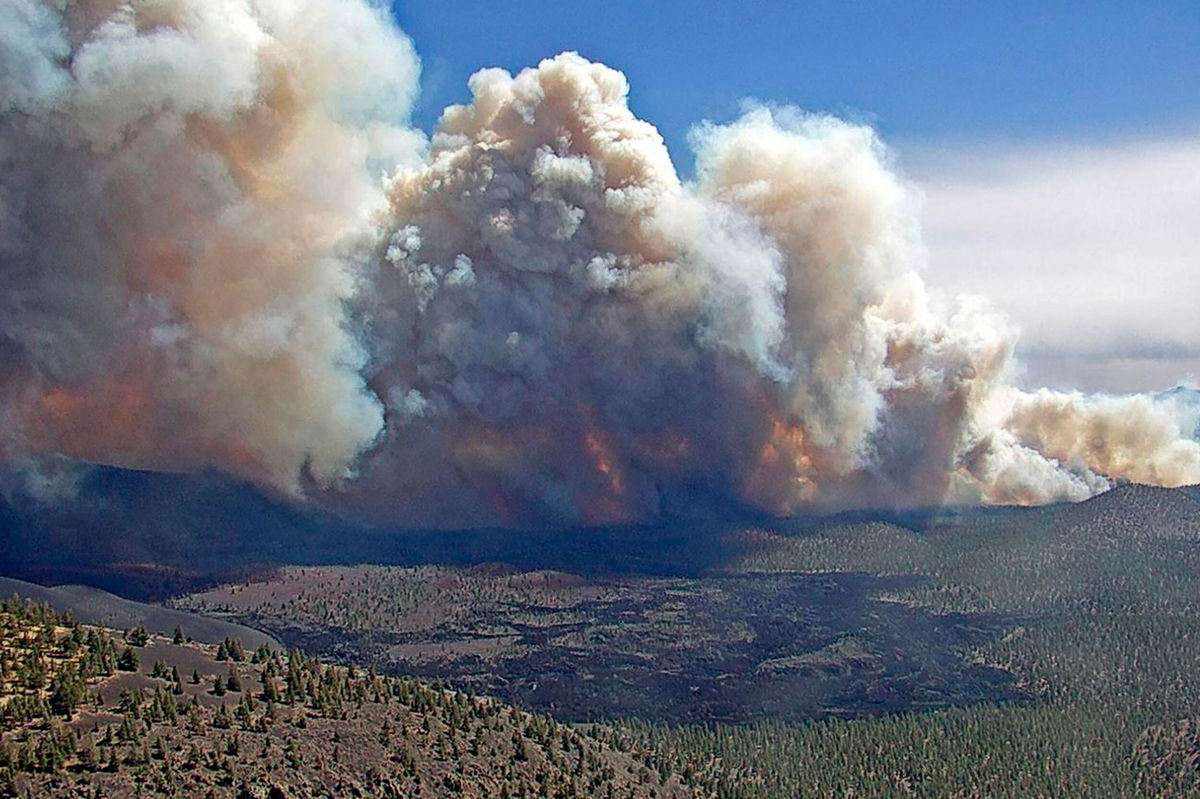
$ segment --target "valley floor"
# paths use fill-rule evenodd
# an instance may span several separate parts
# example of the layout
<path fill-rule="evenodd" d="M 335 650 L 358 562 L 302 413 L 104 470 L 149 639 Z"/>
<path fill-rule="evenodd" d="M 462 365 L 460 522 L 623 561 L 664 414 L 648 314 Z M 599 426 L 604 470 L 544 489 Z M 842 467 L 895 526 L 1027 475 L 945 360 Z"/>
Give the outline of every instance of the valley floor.
<path fill-rule="evenodd" d="M 723 530 L 719 550 L 729 555 L 696 574 L 613 573 L 539 565 L 490 564 L 296 567 L 178 597 L 174 608 L 256 627 L 309 654 L 286 656 L 269 648 L 237 665 L 210 646 L 150 638 L 137 673 L 92 675 L 84 692 L 100 692 L 67 724 L 29 702 L 52 703 L 54 667 L 73 658 L 44 646 L 40 688 L 20 688 L 18 649 L 77 635 L 62 620 L 10 623 L 6 691 L 21 698 L 5 736 L 6 790 L 17 795 L 82 795 L 100 785 L 120 796 L 134 784 L 160 795 L 259 795 L 293 772 L 290 795 L 687 796 L 750 799 L 773 797 L 1200 797 L 1200 490 L 1125 486 L 1080 505 L 949 514 L 915 525 L 875 520 L 789 521 Z M 242 688 L 219 699 L 209 683 L 233 671 Z M 181 686 L 162 676 L 168 667 L 185 673 L 191 663 L 201 681 Z M 179 792 L 183 771 L 196 776 L 197 793 Z M 179 717 L 173 726 L 160 718 L 169 704 Z M 164 661 L 157 677 L 144 672 L 150 660 Z M 37 634 L 12 634 L 23 623 Z"/>

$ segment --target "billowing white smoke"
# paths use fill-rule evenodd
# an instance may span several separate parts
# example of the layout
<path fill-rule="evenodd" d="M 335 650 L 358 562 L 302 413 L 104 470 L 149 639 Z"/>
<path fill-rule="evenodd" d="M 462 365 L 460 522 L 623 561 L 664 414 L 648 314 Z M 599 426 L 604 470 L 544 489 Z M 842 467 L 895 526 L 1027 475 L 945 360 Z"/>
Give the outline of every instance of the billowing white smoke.
<path fill-rule="evenodd" d="M 447 109 L 426 156 L 419 136 L 400 128 L 416 79 L 412 50 L 382 12 L 355 0 L 164 0 L 154 3 L 78 2 L 67 6 L 10 0 L 1 14 L 0 133 L 0 273 L 10 290 L 0 301 L 0 381 L 7 398 L 2 441 L 11 458 L 50 450 L 99 461 L 167 468 L 212 466 L 398 521 L 441 524 L 559 521 L 612 522 L 648 517 L 697 500 L 745 503 L 776 514 L 814 508 L 953 502 L 1040 502 L 1088 497 L 1117 477 L 1174 485 L 1200 481 L 1200 445 L 1181 436 L 1179 416 L 1161 402 L 1017 392 L 1009 383 L 1015 337 L 1002 318 L 975 299 L 935 308 L 917 272 L 922 256 L 913 192 L 894 176 L 872 131 L 827 118 L 759 107 L 732 125 L 697 130 L 698 180 L 682 184 L 655 129 L 629 112 L 623 75 L 568 53 L 515 76 L 487 69 L 471 79 L 472 103 Z M 395 169 L 382 185 L 373 170 Z"/>
<path fill-rule="evenodd" d="M 552 516 L 609 522 L 655 514 L 664 500 L 702 490 L 783 514 L 804 507 L 953 502 L 1037 502 L 1083 498 L 1107 487 L 1106 475 L 1172 485 L 1200 480 L 1200 447 L 1182 438 L 1174 414 L 1144 398 L 1102 399 L 1021 393 L 1009 386 L 1014 337 L 1002 318 L 975 299 L 949 309 L 934 309 L 916 270 L 922 256 L 913 193 L 896 179 L 873 132 L 832 119 L 759 108 L 731 126 L 701 128 L 696 135 L 699 180 L 682 186 L 654 129 L 630 114 L 622 74 L 565 54 L 514 77 L 493 69 L 474 76 L 472 104 L 445 112 L 428 164 L 400 171 L 389 186 L 392 231 L 377 260 L 379 294 L 369 309 L 373 338 L 372 385 L 388 405 L 388 432 L 355 492 L 428 518 L 447 505 L 466 518 Z"/>
<path fill-rule="evenodd" d="M 418 65 L 408 42 L 384 13 L 355 0 L 166 0 L 156 2 L 4 0 L 0 7 L 0 380 L 6 416 L 3 445 L 11 454 L 48 449 L 99 461 L 167 469 L 214 465 L 294 489 L 303 470 L 322 485 L 342 481 L 382 427 L 382 408 L 362 382 L 363 350 L 345 328 L 343 303 L 358 290 L 351 258 L 368 212 L 380 202 L 379 180 L 368 169 L 371 158 L 415 157 L 423 141 L 395 123 L 403 120 L 415 89 Z"/>

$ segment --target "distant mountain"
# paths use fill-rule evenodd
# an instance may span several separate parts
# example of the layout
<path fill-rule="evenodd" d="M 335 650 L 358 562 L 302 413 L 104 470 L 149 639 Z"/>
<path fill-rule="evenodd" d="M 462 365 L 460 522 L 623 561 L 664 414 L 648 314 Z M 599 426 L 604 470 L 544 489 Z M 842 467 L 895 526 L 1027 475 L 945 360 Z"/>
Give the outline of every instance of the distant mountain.
<path fill-rule="evenodd" d="M 0 493 L 0 575 L 50 585 L 69 583 L 92 585 L 135 600 L 159 600 L 206 586 L 261 574 L 281 565 L 377 563 L 398 565 L 506 563 L 521 568 L 551 568 L 585 574 L 630 573 L 691 577 L 726 568 L 748 544 L 729 532 L 749 525 L 797 534 L 839 524 L 885 520 L 912 530 L 953 523 L 975 526 L 992 517 L 1065 526 L 1096 525 L 1135 531 L 1138 536 L 1161 535 L 1163 530 L 1200 539 L 1194 493 L 1126 485 L 1086 503 L 1030 509 L 1000 508 L 949 508 L 907 512 L 871 511 L 780 520 L 757 517 L 668 520 L 606 528 L 415 530 L 372 525 L 264 491 L 260 487 L 216 473 L 170 474 L 96 466 L 81 473 L 73 494 L 46 501 L 14 489 Z"/>
<path fill-rule="evenodd" d="M 1200 439 L 1200 389 L 1187 387 L 1181 385 L 1154 395 L 1156 399 L 1164 401 L 1173 401 L 1185 407 L 1196 411 L 1197 415 L 1196 426 L 1193 431 L 1193 437 Z"/>
<path fill-rule="evenodd" d="M 45 584 L 84 583 L 140 600 L 158 600 L 209 584 L 239 579 L 281 565 L 377 563 L 402 565 L 503 563 L 532 568 L 560 568 L 587 573 L 626 572 L 672 575 L 696 574 L 719 566 L 729 558 L 728 521 L 679 520 L 608 528 L 417 530 L 373 525 L 272 494 L 256 486 L 217 473 L 171 474 L 97 466 L 84 471 L 73 494 L 45 501 L 18 490 L 0 493 L 0 574 Z"/>
<path fill-rule="evenodd" d="M 256 564 L 285 562 L 355 533 L 355 525 L 329 514 L 268 495 L 256 487 L 215 473 L 169 474 L 97 466 L 83 473 L 72 496 L 43 501 L 17 490 L 0 497 L 0 573 L 44 583 L 82 582 L 140 598 L 170 595 L 206 572 L 231 576 Z"/>
<path fill-rule="evenodd" d="M 1078 504 L 1056 506 L 1046 511 L 1051 518 L 1046 521 L 1059 529 L 1079 533 L 1091 540 L 1102 538 L 1110 539 L 1155 540 L 1171 539 L 1200 542 L 1200 487 L 1194 486 L 1172 489 L 1133 484 L 1121 484 L 1109 491 Z"/>

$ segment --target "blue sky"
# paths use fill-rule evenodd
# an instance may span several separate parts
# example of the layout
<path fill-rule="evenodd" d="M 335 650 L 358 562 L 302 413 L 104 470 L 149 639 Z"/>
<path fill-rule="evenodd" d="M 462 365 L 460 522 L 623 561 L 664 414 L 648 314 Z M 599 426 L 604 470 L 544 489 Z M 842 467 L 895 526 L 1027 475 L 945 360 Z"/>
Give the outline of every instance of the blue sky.
<path fill-rule="evenodd" d="M 423 89 L 416 122 L 429 130 L 444 105 L 467 99 L 466 77 L 481 66 L 499 66 L 515 71 L 566 49 L 621 69 L 631 79 L 633 110 L 659 127 L 684 171 L 690 167 L 685 135 L 690 124 L 704 118 L 729 119 L 745 97 L 792 104 L 871 122 L 891 142 L 942 140 L 1120 136 L 1200 130 L 1200 2 L 892 2 L 633 2 L 507 2 L 407 0 L 393 6 L 402 27 L 413 37 L 424 64 Z"/>
<path fill-rule="evenodd" d="M 923 272 L 932 288 L 950 298 L 969 292 L 985 295 L 1021 329 L 1025 384 L 1121 393 L 1200 383 L 1200 328 L 1194 304 L 1200 291 L 1200 0 L 1136 2 L 791 2 L 689 3 L 679 0 L 590 2 L 407 0 L 392 7 L 401 26 L 413 39 L 424 69 L 415 122 L 429 132 L 446 104 L 468 101 L 467 77 L 481 67 L 498 66 L 514 72 L 567 49 L 618 68 L 630 78 L 632 110 L 660 129 L 683 176 L 693 172 L 686 131 L 699 120 L 730 121 L 745 97 L 832 113 L 874 126 L 899 157 L 900 168 L 925 194 L 923 221 L 930 259 Z"/>

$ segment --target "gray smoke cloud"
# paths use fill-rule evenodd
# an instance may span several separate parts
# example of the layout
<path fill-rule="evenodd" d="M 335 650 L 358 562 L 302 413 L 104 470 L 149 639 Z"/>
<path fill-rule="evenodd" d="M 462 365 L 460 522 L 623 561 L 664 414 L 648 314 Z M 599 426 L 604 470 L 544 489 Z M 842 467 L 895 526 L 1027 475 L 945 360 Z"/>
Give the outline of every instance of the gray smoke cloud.
<path fill-rule="evenodd" d="M 734 123 L 696 128 L 697 180 L 681 181 L 655 128 L 629 111 L 623 74 L 567 53 L 515 75 L 487 69 L 471 78 L 472 102 L 447 109 L 430 142 L 403 126 L 418 74 L 412 47 L 381 10 L 357 0 L 171 0 L 141 3 L 9 1 L 0 15 L 0 273 L 11 290 L 0 301 L 0 383 L 6 399 L 0 441 L 9 460 L 55 452 L 94 461 L 166 469 L 217 468 L 337 506 L 404 523 L 454 525 L 559 521 L 610 523 L 649 518 L 698 494 L 782 514 L 804 509 L 947 503 L 1035 503 L 1086 498 L 1121 478 L 1172 486 L 1200 482 L 1200 450 L 1183 406 L 1150 399 L 1020 391 L 1013 384 L 1015 335 L 1002 315 L 977 298 L 940 306 L 923 286 L 918 192 L 898 178 L 873 131 L 828 117 L 757 106 Z"/>
<path fill-rule="evenodd" d="M 4 0 L 0 10 L 0 270 L 0 389 L 3 393 L 3 446 L 10 456 L 48 450 L 99 462 L 152 468 L 187 469 L 212 465 L 297 491 L 302 473 L 324 486 L 342 482 L 382 428 L 382 407 L 363 382 L 363 348 L 346 327 L 344 303 L 359 290 L 355 257 L 382 192 L 370 164 L 417 158 L 424 140 L 401 125 L 414 94 L 418 69 L 413 49 L 383 11 L 354 0 L 167 0 L 152 2 Z"/>

